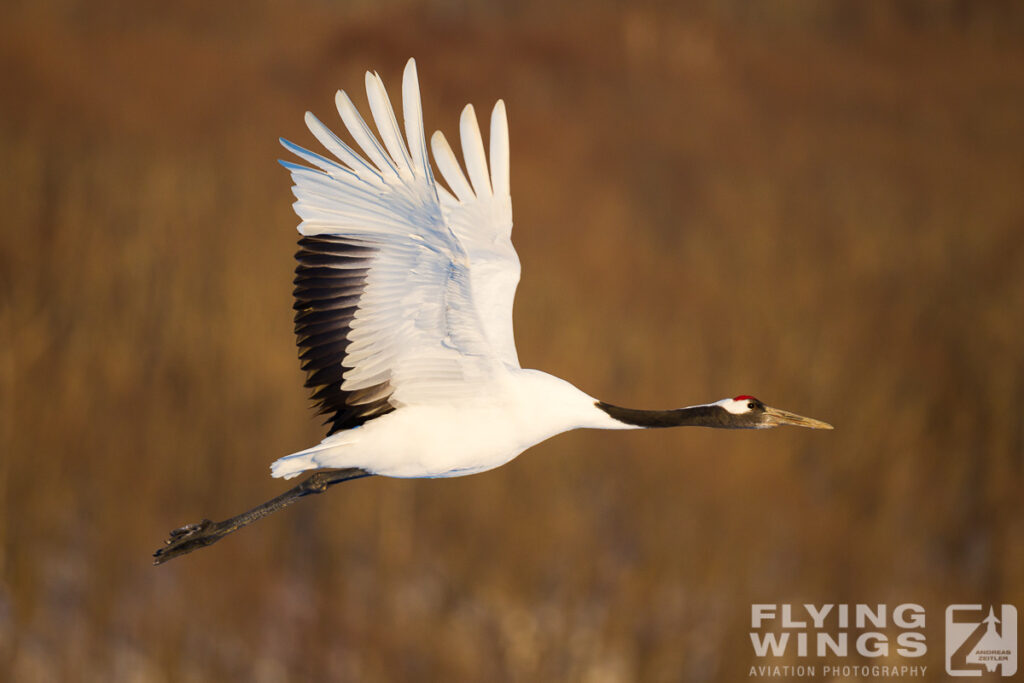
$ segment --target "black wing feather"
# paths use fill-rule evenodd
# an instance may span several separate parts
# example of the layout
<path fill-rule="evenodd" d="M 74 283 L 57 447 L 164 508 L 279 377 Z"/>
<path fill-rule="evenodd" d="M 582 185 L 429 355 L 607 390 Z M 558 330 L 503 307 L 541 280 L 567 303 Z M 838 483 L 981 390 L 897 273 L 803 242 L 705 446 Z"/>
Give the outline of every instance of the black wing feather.
<path fill-rule="evenodd" d="M 345 370 L 350 368 L 344 362 L 349 341 L 348 334 L 376 251 L 373 247 L 355 240 L 333 235 L 319 235 L 300 238 L 295 281 L 295 330 L 302 369 L 307 372 L 306 387 L 313 389 L 312 396 L 317 405 L 319 413 L 327 415 L 328 435 L 358 426 L 373 418 L 392 412 L 395 408 L 388 402 L 393 390 L 386 382 L 354 391 L 344 391 L 341 387 Z"/>

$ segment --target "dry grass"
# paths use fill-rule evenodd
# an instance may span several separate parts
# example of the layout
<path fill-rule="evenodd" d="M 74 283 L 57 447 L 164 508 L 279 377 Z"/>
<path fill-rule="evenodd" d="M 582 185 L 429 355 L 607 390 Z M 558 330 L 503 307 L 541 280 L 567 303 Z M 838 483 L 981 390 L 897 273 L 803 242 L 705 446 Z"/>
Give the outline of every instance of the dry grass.
<path fill-rule="evenodd" d="M 752 661 L 747 629 L 750 602 L 919 602 L 929 608 L 930 674 L 941 672 L 940 610 L 950 601 L 987 600 L 1024 605 L 1024 514 L 1022 507 L 1024 356 L 1024 24 L 1010 6 L 958 3 L 784 3 L 771 10 L 710 1 L 692 12 L 604 5 L 551 13 L 542 3 L 476 10 L 387 7 L 228 10 L 196 2 L 154 11 L 132 4 L 100 11 L 72 2 L 12 7 L 0 31 L 3 232 L 0 239 L 0 669 L 17 681 L 740 680 Z M 317 441 L 295 358 L 289 312 L 294 225 L 277 136 L 309 142 L 300 120 L 307 107 L 327 117 L 337 86 L 358 92 L 364 68 L 377 69 L 394 88 L 406 57 L 418 57 L 428 127 L 454 131 L 460 105 L 504 97 L 510 108 L 517 243 L 525 269 L 515 310 L 521 358 L 616 404 L 676 406 L 743 393 L 836 423 L 837 431 L 578 433 L 557 438 L 495 473 L 448 481 L 360 481 L 275 516 L 215 547 L 156 569 L 148 556 L 170 527 L 203 515 L 226 517 L 281 490 L 265 469 L 272 459 Z"/>

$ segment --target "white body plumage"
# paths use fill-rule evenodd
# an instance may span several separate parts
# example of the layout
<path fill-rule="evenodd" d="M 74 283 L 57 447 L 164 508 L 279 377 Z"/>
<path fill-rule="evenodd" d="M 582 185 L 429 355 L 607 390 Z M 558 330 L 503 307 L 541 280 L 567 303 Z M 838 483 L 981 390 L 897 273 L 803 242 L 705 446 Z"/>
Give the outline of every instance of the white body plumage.
<path fill-rule="evenodd" d="M 294 476 L 308 469 L 358 467 L 378 474 L 395 477 L 442 477 L 468 475 L 502 466 L 528 448 L 559 433 L 576 428 L 627 429 L 631 426 L 615 420 L 595 407 L 596 400 L 565 381 L 543 372 L 509 367 L 505 374 L 474 398 L 465 401 L 407 406 L 370 421 L 359 427 L 334 434 L 315 447 L 277 461 L 273 468 L 274 476 Z"/>

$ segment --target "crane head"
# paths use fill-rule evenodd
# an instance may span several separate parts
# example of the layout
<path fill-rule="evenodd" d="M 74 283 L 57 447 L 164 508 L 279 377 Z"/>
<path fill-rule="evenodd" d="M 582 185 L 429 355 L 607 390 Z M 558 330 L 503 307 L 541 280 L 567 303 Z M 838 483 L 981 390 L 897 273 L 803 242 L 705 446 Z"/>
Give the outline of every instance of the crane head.
<path fill-rule="evenodd" d="M 788 425 L 816 429 L 833 429 L 832 425 L 825 422 L 768 406 L 758 399 L 749 395 L 742 395 L 732 398 L 722 399 L 715 404 L 731 415 L 728 419 L 734 427 L 758 429 L 772 428 L 782 425 Z"/>

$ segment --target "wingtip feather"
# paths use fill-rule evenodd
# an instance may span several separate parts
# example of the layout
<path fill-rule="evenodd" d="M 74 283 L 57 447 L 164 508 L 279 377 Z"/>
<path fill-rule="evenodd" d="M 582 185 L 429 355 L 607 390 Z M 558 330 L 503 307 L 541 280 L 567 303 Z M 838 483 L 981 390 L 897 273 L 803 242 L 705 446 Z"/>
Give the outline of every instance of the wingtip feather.
<path fill-rule="evenodd" d="M 382 173 L 397 178 L 397 170 L 378 140 L 371 132 L 349 96 L 344 90 L 338 90 L 335 97 L 335 103 L 344 124 L 353 138 L 369 159 Z"/>
<path fill-rule="evenodd" d="M 435 131 L 431 138 L 431 147 L 436 165 L 446 183 L 460 202 L 468 202 L 474 198 L 473 190 L 470 186 L 448 141 L 441 131 Z"/>
<path fill-rule="evenodd" d="M 490 137 L 490 163 L 492 188 L 496 197 L 506 197 L 510 195 L 510 166 L 509 133 L 506 108 L 503 100 L 499 99 L 492 110 Z"/>
<path fill-rule="evenodd" d="M 304 118 L 307 128 L 320 143 L 327 150 L 350 169 L 357 176 L 364 181 L 376 185 L 381 185 L 382 177 L 378 170 L 346 144 L 332 131 L 311 112 L 307 111 Z"/>
<path fill-rule="evenodd" d="M 423 125 L 422 105 L 415 59 L 411 57 L 406 64 L 403 74 L 402 90 L 403 100 L 403 115 L 407 141 L 417 170 L 428 178 L 433 179 L 427 154 L 424 124 Z"/>
<path fill-rule="evenodd" d="M 464 108 L 460 117 L 460 133 L 465 166 L 477 196 L 482 197 L 490 196 L 492 192 L 482 137 L 473 105 L 468 103 Z"/>
<path fill-rule="evenodd" d="M 382 80 L 376 72 L 367 72 L 365 78 L 365 84 L 368 100 L 373 118 L 381 138 L 391 159 L 396 163 L 399 174 L 407 179 L 413 176 L 412 160 L 404 142 L 389 96 Z"/>

